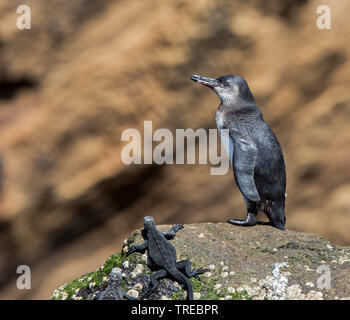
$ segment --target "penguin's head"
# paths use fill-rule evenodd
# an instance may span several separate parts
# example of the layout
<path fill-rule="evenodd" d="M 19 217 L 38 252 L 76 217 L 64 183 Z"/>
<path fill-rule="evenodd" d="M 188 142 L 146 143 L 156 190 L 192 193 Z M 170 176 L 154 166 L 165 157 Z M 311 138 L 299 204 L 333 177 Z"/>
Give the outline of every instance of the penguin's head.
<path fill-rule="evenodd" d="M 223 103 L 235 103 L 240 100 L 245 102 L 256 103 L 253 96 L 246 81 L 241 77 L 237 75 L 224 75 L 217 78 L 209 78 L 197 75 L 192 75 L 191 78 L 194 81 L 202 84 L 212 89 L 218 96 Z"/>

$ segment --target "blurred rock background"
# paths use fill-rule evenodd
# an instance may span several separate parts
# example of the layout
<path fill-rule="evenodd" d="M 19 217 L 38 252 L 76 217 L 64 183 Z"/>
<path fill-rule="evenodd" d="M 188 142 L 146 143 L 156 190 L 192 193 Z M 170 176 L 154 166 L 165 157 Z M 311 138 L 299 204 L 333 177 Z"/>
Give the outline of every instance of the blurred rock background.
<path fill-rule="evenodd" d="M 176 128 L 215 128 L 215 112 L 219 103 L 215 94 L 189 81 L 190 74 L 201 74 L 213 77 L 230 73 L 239 74 L 246 78 L 265 117 L 279 138 L 284 151 L 287 169 L 287 228 L 321 235 L 339 245 L 350 245 L 350 129 L 350 88 L 349 1 L 312 0 L 238 0 L 234 1 L 142 0 L 50 0 L 2 0 L 0 7 L 0 298 L 33 299 L 50 297 L 54 288 L 100 266 L 110 254 L 120 250 L 123 240 L 133 230 L 141 226 L 143 215 L 153 215 L 158 223 L 221 221 L 245 216 L 245 209 L 231 172 L 223 176 L 211 176 L 209 165 L 152 165 L 126 166 L 121 161 L 121 132 L 128 127 L 143 130 L 143 120 L 153 120 L 153 130 L 166 127 L 174 132 Z M 27 263 L 32 269 L 32 290 L 16 289 L 16 267 Z M 16 29 L 16 7 L 22 4 L 30 5 L 32 15 L 32 30 Z M 332 30 L 319 30 L 316 26 L 316 8 L 322 4 L 330 5 L 332 15 Z"/>

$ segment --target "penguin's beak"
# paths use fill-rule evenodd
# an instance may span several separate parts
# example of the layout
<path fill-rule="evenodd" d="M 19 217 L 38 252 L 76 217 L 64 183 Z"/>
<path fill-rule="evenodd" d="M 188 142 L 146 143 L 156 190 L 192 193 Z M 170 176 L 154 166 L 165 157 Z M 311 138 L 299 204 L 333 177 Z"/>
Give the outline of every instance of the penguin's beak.
<path fill-rule="evenodd" d="M 211 78 L 209 78 L 197 75 L 192 75 L 190 79 L 196 82 L 200 83 L 206 86 L 213 88 L 220 85 L 219 81 L 215 79 Z"/>

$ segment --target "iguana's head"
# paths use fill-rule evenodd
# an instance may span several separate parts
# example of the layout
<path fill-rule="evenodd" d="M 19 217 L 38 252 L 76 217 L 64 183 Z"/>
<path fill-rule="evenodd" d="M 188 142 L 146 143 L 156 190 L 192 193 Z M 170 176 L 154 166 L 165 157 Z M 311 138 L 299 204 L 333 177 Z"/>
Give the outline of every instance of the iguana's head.
<path fill-rule="evenodd" d="M 151 216 L 147 216 L 145 217 L 144 218 L 144 226 L 146 230 L 150 230 L 148 229 L 153 228 L 155 227 L 155 222 L 153 217 Z"/>
<path fill-rule="evenodd" d="M 110 278 L 114 281 L 115 281 L 120 284 L 122 280 L 122 276 L 121 273 L 117 272 L 113 272 L 113 268 L 112 271 L 110 274 Z"/>

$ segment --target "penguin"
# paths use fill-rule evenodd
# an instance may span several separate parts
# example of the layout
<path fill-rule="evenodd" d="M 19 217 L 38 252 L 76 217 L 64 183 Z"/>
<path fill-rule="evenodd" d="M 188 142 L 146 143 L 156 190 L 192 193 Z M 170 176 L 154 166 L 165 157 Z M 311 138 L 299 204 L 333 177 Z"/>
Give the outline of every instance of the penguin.
<path fill-rule="evenodd" d="M 224 75 L 214 79 L 192 74 L 192 80 L 208 87 L 218 95 L 221 103 L 216 113 L 216 122 L 219 134 L 223 129 L 227 129 L 229 133 L 229 142 L 225 145 L 234 174 L 235 180 L 247 209 L 247 215 L 245 220 L 231 219 L 226 221 L 234 225 L 245 226 L 253 226 L 257 224 L 268 224 L 281 230 L 285 230 L 285 209 L 286 172 L 283 154 L 279 141 L 269 126 L 264 120 L 262 113 L 257 106 L 253 95 L 246 81 L 238 75 Z M 264 212 L 269 219 L 268 223 L 256 221 L 259 210 Z"/>

